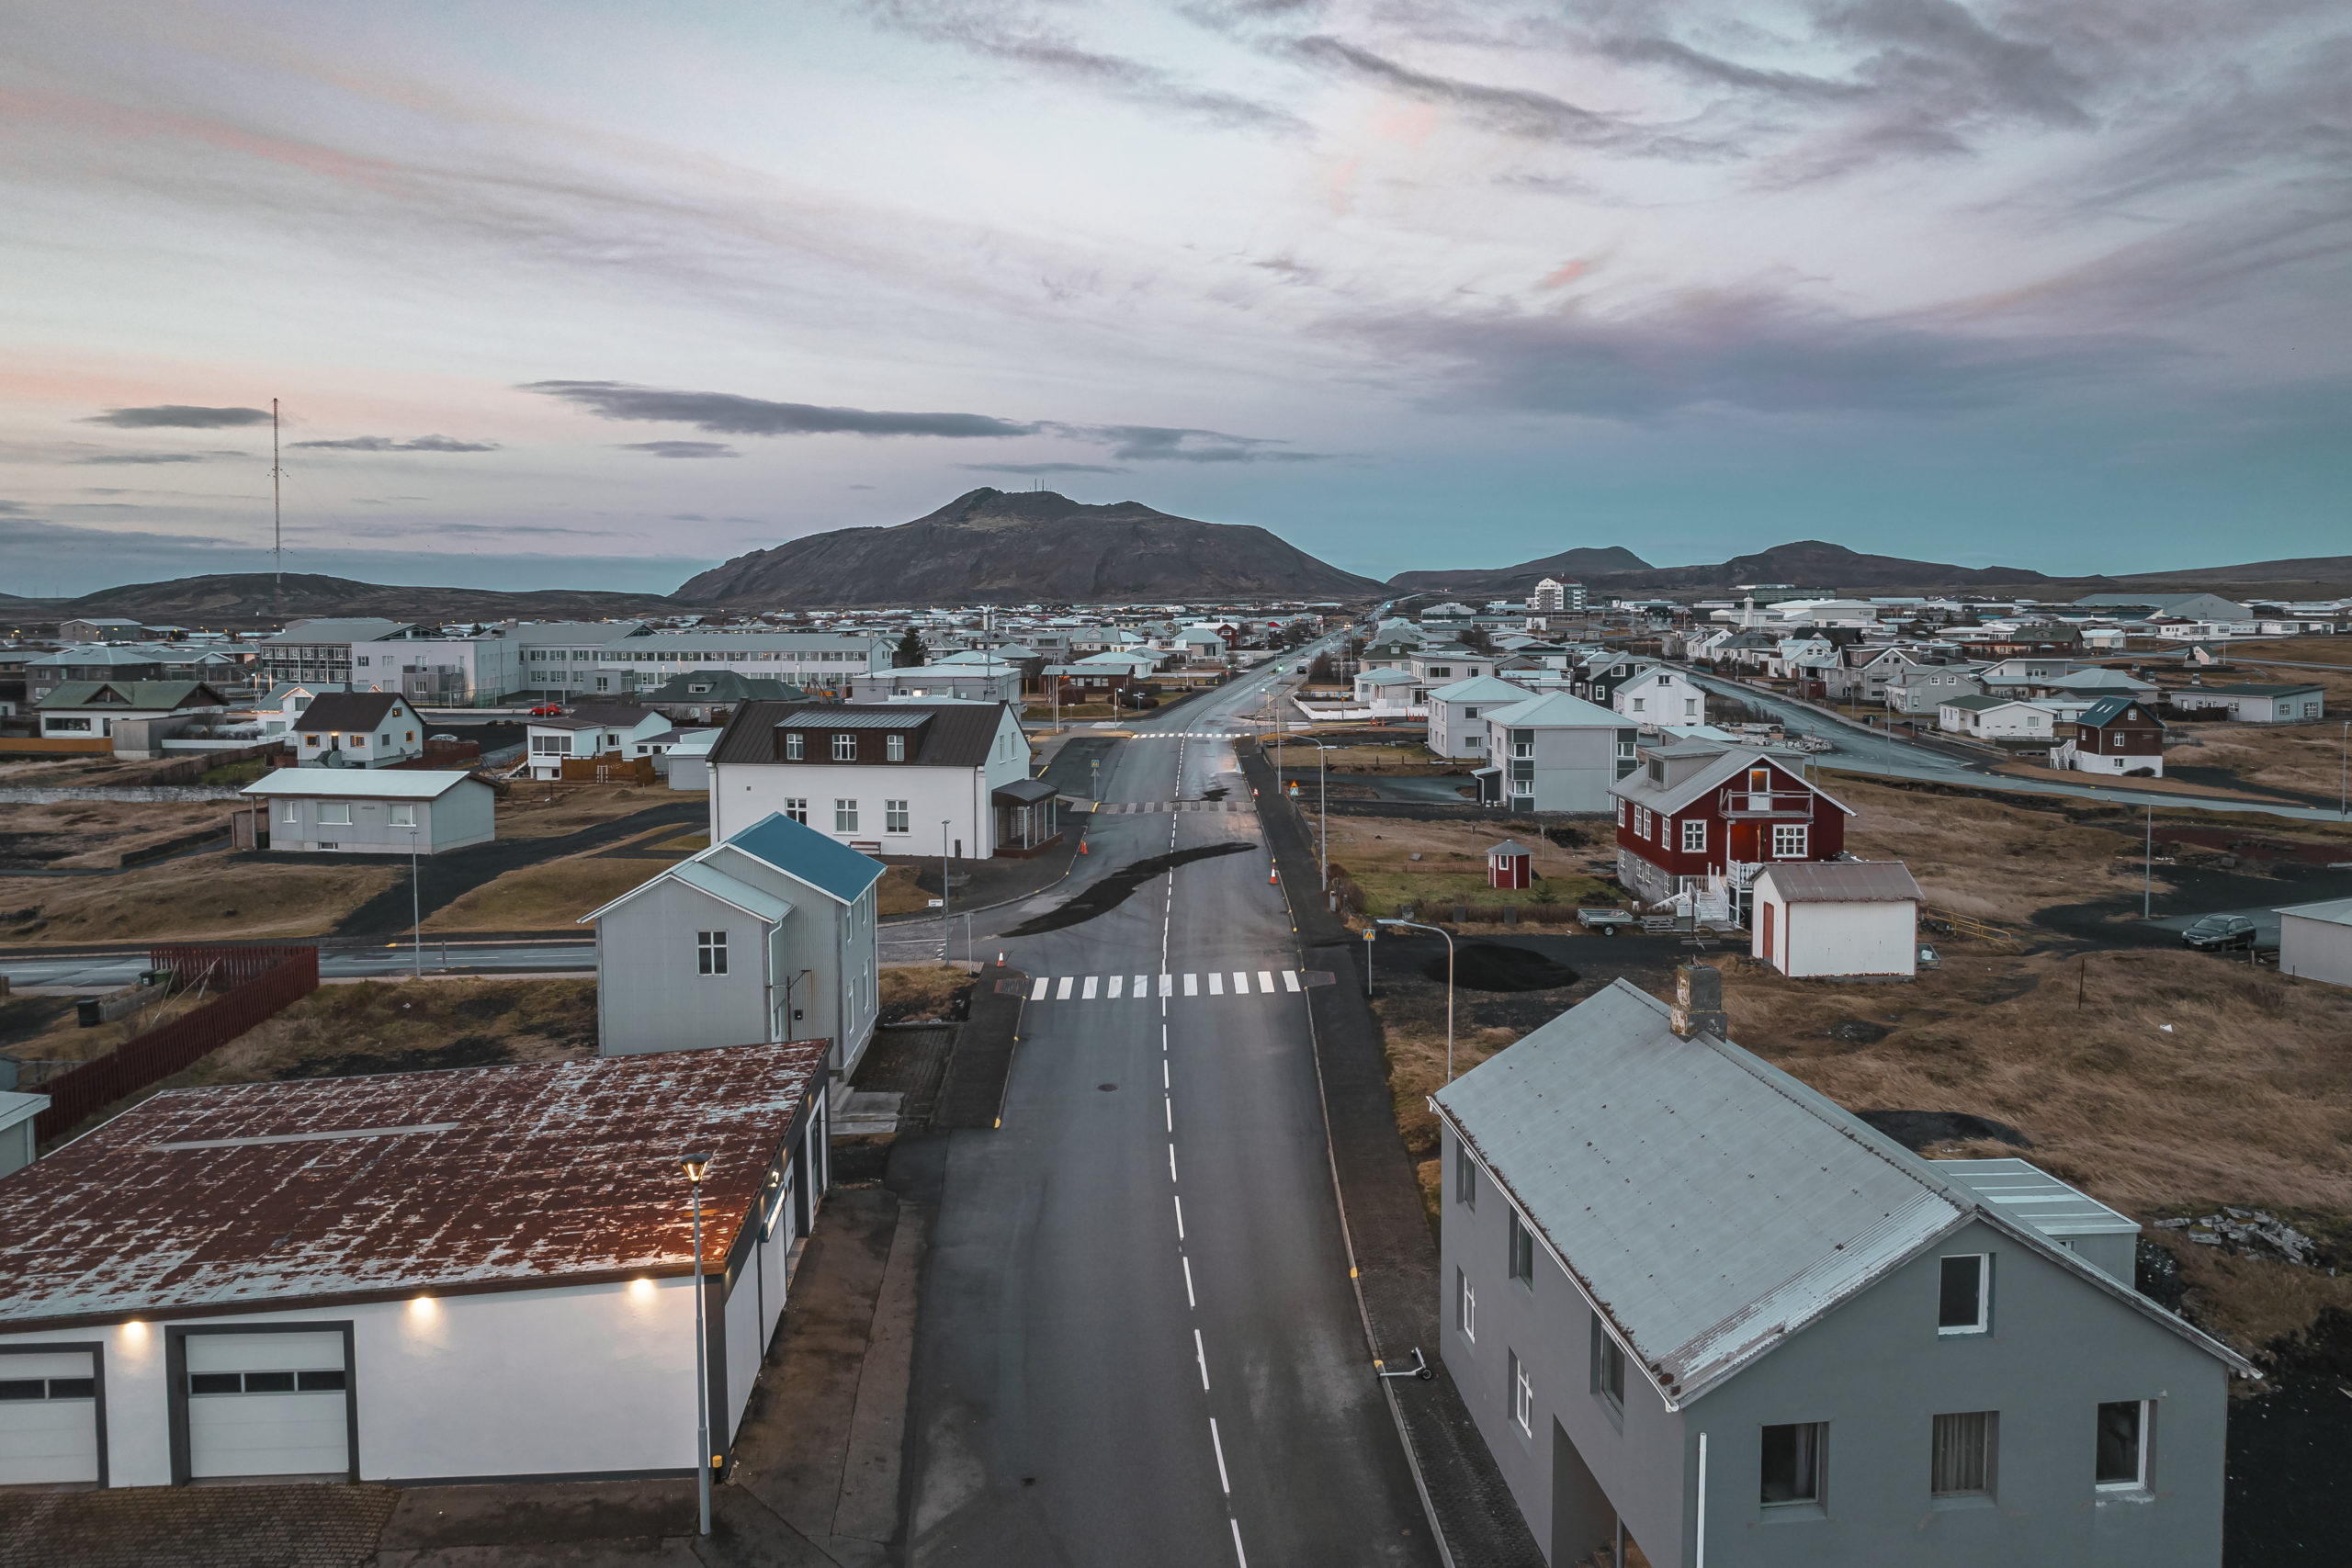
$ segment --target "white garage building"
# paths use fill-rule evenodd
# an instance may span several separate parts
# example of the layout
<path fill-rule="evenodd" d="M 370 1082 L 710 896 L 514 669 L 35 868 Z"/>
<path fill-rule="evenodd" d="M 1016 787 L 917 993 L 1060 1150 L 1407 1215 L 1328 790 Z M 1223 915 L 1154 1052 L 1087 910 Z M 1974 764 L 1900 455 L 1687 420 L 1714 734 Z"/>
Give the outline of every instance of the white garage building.
<path fill-rule="evenodd" d="M 1914 977 L 1917 967 L 1917 915 L 1922 894 L 1905 866 L 1899 862 L 1775 862 L 1758 874 L 1752 886 L 1751 954 L 1792 977 Z"/>
<path fill-rule="evenodd" d="M 2279 964 L 2280 973 L 2343 986 L 2352 986 L 2352 897 L 2279 908 L 2281 921 Z"/>
<path fill-rule="evenodd" d="M 692 1215 L 680 1155 L 712 1156 L 703 1191 L 703 1258 L 714 1454 L 724 1457 L 779 1319 L 793 1262 L 827 1181 L 823 1040 L 585 1061 L 164 1091 L 0 1183 L 0 1484 L 140 1486 L 271 1475 L 401 1483 L 691 1476 L 697 1461 Z"/>

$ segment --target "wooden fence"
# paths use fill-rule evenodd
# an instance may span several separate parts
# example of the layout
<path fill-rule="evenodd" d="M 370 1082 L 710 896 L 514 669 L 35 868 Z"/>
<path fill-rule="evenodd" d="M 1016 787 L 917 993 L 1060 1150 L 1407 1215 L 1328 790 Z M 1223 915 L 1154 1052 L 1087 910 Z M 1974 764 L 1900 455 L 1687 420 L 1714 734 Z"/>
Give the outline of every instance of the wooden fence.
<path fill-rule="evenodd" d="M 318 948 L 309 943 L 273 946 L 174 945 L 151 948 L 151 968 L 173 970 L 175 990 L 214 994 L 214 998 L 178 1018 L 139 1035 L 106 1056 L 78 1066 L 40 1086 L 51 1103 L 35 1121 L 35 1139 L 45 1142 L 71 1129 L 93 1112 L 181 1070 L 315 990 L 318 985 Z"/>

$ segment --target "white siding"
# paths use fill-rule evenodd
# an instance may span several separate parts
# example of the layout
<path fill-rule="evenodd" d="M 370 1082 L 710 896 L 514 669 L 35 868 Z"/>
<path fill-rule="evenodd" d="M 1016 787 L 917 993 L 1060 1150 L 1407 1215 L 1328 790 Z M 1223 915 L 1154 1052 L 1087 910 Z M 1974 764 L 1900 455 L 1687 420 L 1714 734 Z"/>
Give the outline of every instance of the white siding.
<path fill-rule="evenodd" d="M 1917 906 L 1907 901 L 1835 902 L 1805 901 L 1789 905 L 1768 882 L 1758 884 L 1756 895 L 1757 909 L 1751 923 L 1751 955 L 1770 962 L 1792 977 L 1818 977 L 1915 975 L 1917 955 Z M 1771 936 L 1771 952 L 1765 948 L 1768 923 Z"/>
<path fill-rule="evenodd" d="M 2281 917 L 2280 973 L 2343 986 L 2352 986 L 2352 925 L 2285 913 Z"/>

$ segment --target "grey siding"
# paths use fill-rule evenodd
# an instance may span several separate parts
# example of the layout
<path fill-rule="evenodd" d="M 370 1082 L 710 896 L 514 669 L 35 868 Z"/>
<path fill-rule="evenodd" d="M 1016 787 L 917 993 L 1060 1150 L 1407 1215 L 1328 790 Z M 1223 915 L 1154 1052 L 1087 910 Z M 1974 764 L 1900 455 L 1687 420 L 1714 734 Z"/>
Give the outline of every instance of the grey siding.
<path fill-rule="evenodd" d="M 414 805 L 416 818 L 415 845 L 420 853 L 436 853 L 494 839 L 495 796 L 488 784 L 468 778 L 436 799 L 400 802 L 358 798 L 278 797 L 265 801 L 273 850 L 316 851 L 331 843 L 337 852 L 408 854 L 413 840 L 409 828 L 390 825 L 391 805 Z M 350 807 L 350 824 L 328 824 L 322 821 L 322 807 Z"/>
<path fill-rule="evenodd" d="M 600 1054 L 607 1055 L 760 1043 L 772 1039 L 766 1015 L 768 980 L 763 922 L 683 883 L 666 879 L 597 921 Z M 729 933 L 729 975 L 706 976 L 698 973 L 697 932 L 722 929 Z"/>

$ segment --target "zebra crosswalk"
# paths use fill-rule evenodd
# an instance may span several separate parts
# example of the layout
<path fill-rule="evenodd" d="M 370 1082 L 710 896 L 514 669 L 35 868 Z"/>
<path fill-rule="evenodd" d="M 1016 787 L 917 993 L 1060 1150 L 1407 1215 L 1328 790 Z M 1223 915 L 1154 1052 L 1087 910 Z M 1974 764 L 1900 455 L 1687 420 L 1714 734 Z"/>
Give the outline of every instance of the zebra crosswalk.
<path fill-rule="evenodd" d="M 1297 993 L 1312 985 L 1329 982 L 1329 974 L 1291 970 L 1241 970 L 1203 972 L 1034 976 L 1025 993 L 1030 1001 L 1141 1001 L 1174 998 L 1261 996 Z M 1003 987 L 1017 988 L 1017 982 L 1002 982 Z"/>
<path fill-rule="evenodd" d="M 1203 812 L 1234 814 L 1249 813 L 1254 809 L 1254 803 L 1248 799 L 1228 800 L 1185 800 L 1149 802 L 1102 802 L 1091 804 L 1091 813 L 1098 815 L 1130 814 L 1167 814 L 1183 812 Z M 1090 804 L 1080 801 L 1070 804 L 1084 807 Z"/>

